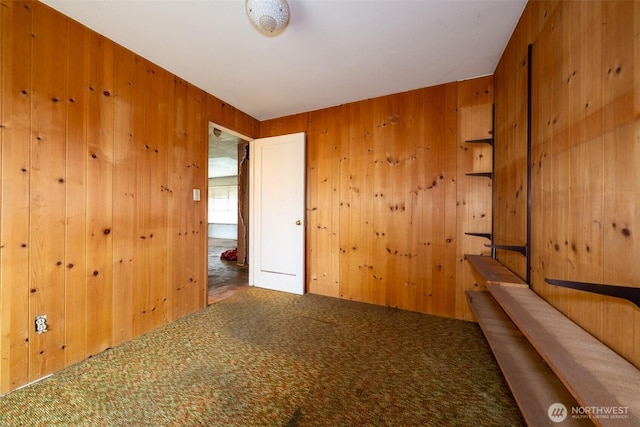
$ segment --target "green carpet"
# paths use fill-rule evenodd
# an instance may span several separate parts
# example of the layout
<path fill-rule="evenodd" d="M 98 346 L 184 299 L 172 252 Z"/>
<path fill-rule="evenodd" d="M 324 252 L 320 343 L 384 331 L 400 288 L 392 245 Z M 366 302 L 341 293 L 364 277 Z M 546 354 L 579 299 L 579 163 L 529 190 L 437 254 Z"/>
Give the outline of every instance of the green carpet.
<path fill-rule="evenodd" d="M 524 422 L 477 324 L 308 294 L 299 296 L 254 288 L 249 288 L 232 297 L 210 306 L 206 309 L 62 371 L 44 380 L 0 398 L 0 426 L 472 426 L 518 426 Z"/>

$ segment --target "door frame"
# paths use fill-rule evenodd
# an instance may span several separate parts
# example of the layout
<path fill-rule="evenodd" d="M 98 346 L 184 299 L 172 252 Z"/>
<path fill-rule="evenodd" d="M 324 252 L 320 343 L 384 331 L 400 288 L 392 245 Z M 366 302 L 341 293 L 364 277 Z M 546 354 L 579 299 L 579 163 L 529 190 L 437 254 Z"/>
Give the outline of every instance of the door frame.
<path fill-rule="evenodd" d="M 209 179 L 208 175 L 209 169 L 209 155 L 208 151 L 209 147 L 209 139 L 208 128 L 212 125 L 216 128 L 224 132 L 234 136 L 247 142 L 250 150 L 252 144 L 255 139 L 221 125 L 210 119 L 207 122 L 207 147 L 206 154 L 207 158 L 206 189 L 207 192 L 206 205 L 207 224 L 205 236 L 205 249 L 204 253 L 205 259 L 205 276 L 207 279 L 205 282 L 204 291 L 205 308 L 207 305 L 208 297 L 208 216 L 208 187 Z M 247 226 L 247 256 L 250 252 L 249 251 L 252 244 L 252 236 L 250 228 Z M 251 218 L 252 213 L 251 192 L 251 188 L 250 184 L 248 189 L 249 209 L 249 218 Z M 251 179 L 251 162 L 249 162 L 249 179 Z M 249 286 L 253 286 L 251 282 L 251 275 L 249 278 Z M 249 264 L 251 261 L 249 258 Z M 249 267 L 249 273 L 251 270 Z"/>

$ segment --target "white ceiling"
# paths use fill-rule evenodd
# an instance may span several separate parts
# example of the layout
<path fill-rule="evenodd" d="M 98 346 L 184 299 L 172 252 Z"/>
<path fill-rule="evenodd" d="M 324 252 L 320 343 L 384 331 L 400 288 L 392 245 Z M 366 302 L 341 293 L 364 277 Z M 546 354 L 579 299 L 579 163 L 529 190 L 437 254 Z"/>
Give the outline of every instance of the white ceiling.
<path fill-rule="evenodd" d="M 285 31 L 274 37 L 266 37 L 253 28 L 245 14 L 245 1 L 236 0 L 41 0 L 47 4 L 259 120 L 264 120 L 394 93 L 485 75 L 492 74 L 525 5 L 527 0 L 290 0 L 291 21 Z"/>

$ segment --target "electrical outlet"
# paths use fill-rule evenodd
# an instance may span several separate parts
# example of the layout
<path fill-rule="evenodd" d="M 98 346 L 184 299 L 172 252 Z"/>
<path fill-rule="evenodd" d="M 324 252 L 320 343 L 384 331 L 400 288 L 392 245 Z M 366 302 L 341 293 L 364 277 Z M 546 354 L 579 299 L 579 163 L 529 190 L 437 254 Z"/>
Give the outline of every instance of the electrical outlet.
<path fill-rule="evenodd" d="M 40 315 L 35 318 L 35 332 L 39 334 L 47 332 L 48 325 L 47 324 L 47 315 Z"/>
<path fill-rule="evenodd" d="M 193 189 L 193 200 L 195 201 L 199 201 L 201 200 L 200 195 L 200 189 Z"/>

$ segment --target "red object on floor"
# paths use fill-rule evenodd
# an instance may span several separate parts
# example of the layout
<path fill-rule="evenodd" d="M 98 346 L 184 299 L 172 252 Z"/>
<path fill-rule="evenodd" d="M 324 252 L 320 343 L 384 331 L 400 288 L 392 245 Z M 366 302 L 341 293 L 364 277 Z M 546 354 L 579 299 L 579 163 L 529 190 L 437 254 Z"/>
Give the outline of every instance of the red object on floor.
<path fill-rule="evenodd" d="M 222 253 L 220 258 L 223 260 L 233 261 L 237 261 L 237 248 L 233 248 L 235 249 L 230 249 Z"/>

